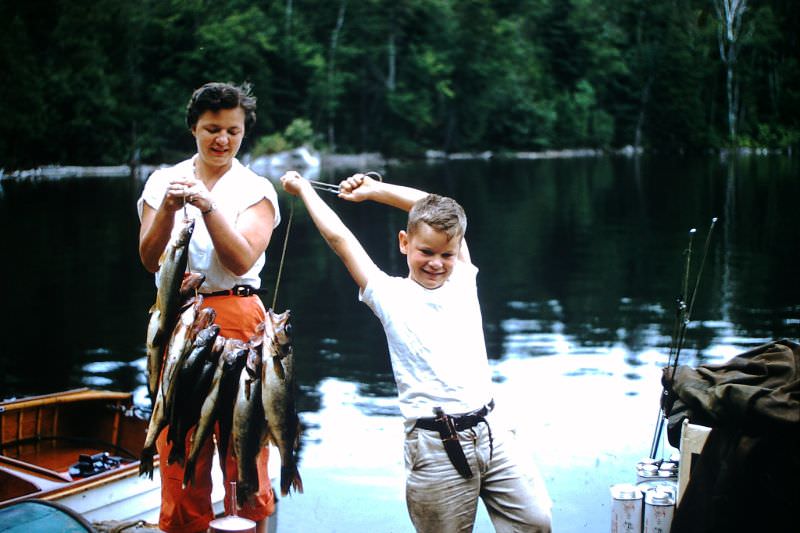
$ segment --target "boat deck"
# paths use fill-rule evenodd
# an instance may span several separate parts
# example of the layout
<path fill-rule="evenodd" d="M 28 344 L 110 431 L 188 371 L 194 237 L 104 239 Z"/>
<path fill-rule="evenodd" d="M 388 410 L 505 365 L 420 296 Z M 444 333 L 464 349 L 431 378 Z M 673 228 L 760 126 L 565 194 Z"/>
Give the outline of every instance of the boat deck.
<path fill-rule="evenodd" d="M 118 477 L 120 470 L 129 471 L 138 459 L 146 429 L 146 421 L 131 415 L 131 394 L 79 389 L 58 395 L 48 395 L 7 402 L 0 405 L 0 505 L 31 497 L 54 499 L 67 493 L 93 485 L 109 477 Z M 86 469 L 82 472 L 75 468 L 82 459 Z"/>

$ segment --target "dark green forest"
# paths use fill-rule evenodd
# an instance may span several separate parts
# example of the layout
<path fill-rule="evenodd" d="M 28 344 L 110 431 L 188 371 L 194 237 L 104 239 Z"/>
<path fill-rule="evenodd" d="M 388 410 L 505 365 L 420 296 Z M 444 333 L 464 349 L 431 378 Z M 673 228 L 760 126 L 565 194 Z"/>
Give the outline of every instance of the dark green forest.
<path fill-rule="evenodd" d="M 258 100 L 258 121 L 247 142 L 284 131 L 296 118 L 311 122 L 316 148 L 335 153 L 376 152 L 395 157 L 416 157 L 430 149 L 451 152 L 491 150 L 497 152 L 573 148 L 617 149 L 626 146 L 662 151 L 695 151 L 739 146 L 781 149 L 796 147 L 800 138 L 800 2 L 793 0 L 214 0 L 3 0 L 0 34 L 0 134 L 4 140 L 0 168 L 16 169 L 48 164 L 79 165 L 122 164 L 133 159 L 153 163 L 172 162 L 193 149 L 184 121 L 184 107 L 192 90 L 207 81 L 249 82 Z"/>

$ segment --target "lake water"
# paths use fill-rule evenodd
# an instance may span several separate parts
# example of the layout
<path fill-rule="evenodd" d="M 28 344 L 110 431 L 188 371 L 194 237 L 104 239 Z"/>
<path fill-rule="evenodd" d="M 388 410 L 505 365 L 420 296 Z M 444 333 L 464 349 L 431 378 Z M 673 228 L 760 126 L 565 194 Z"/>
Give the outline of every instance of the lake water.
<path fill-rule="evenodd" d="M 546 480 L 553 500 L 555 531 L 609 531 L 610 484 L 635 481 L 634 462 L 648 454 L 658 413 L 661 368 L 666 365 L 691 228 L 695 228 L 689 288 L 693 290 L 711 220 L 718 217 L 698 287 L 681 364 L 718 362 L 776 338 L 799 338 L 800 286 L 796 280 L 800 228 L 795 213 L 800 191 L 799 161 L 785 156 L 701 157 L 553 159 L 402 164 L 381 169 L 387 180 L 455 197 L 470 217 L 467 237 L 474 262 L 481 268 L 478 281 L 499 414 L 515 425 Z M 143 183 L 127 178 L 28 180 L 0 180 L 0 230 L 3 242 L 0 380 L 0 398 L 45 393 L 81 386 L 133 391 L 144 404 L 144 341 L 149 308 L 156 296 L 152 278 L 139 263 L 137 249 L 138 220 L 133 206 Z M 356 288 L 298 203 L 295 208 L 276 308 L 293 310 L 301 418 L 305 426 L 300 468 L 306 491 L 280 500 L 278 531 L 412 531 L 404 502 L 401 423 L 385 341 L 379 322 L 357 298 Z M 329 194 L 328 199 L 384 269 L 399 276 L 408 273 L 395 238 L 406 216 L 385 206 L 345 203 Z M 280 225 L 269 248 L 263 284 L 273 292 L 286 225 Z M 481 509 L 475 531 L 492 531 L 486 512 Z M 345 177 L 349 172 L 322 170 L 328 181 Z M 290 199 L 281 193 L 284 220 L 289 219 Z"/>

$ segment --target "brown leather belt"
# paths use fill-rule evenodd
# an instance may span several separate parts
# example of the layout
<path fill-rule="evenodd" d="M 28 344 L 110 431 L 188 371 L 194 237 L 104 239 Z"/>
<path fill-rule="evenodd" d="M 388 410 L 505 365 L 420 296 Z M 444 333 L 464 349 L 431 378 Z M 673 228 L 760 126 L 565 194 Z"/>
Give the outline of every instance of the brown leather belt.
<path fill-rule="evenodd" d="M 434 417 L 419 418 L 416 422 L 414 427 L 439 433 L 445 450 L 451 462 L 458 472 L 466 479 L 472 478 L 473 475 L 458 438 L 457 432 L 472 428 L 481 422 L 486 423 L 489 429 L 490 449 L 490 461 L 493 454 L 493 442 L 491 430 L 485 417 L 494 407 L 494 400 L 491 400 L 488 404 L 477 410 L 461 415 L 448 415 L 438 406 L 434 408 Z"/>

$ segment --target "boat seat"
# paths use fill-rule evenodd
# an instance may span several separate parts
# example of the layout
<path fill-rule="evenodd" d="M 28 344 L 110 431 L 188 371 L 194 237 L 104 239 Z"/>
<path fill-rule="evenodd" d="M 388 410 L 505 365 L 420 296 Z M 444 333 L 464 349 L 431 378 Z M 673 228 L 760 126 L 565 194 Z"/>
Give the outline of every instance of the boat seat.
<path fill-rule="evenodd" d="M 679 451 L 680 449 L 680 458 L 678 478 L 678 489 L 676 499 L 676 505 L 679 505 L 688 484 L 691 474 L 692 464 L 695 456 L 700 454 L 702 451 L 711 429 L 710 427 L 690 423 L 688 419 L 684 419 L 682 423 Z"/>

